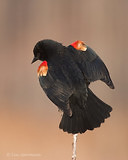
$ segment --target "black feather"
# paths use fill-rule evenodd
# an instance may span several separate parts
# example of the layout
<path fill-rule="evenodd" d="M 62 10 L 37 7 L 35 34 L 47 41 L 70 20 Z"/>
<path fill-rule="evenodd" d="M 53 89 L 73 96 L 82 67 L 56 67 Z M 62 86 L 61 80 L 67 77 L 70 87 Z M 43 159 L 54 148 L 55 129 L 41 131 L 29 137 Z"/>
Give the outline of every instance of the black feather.
<path fill-rule="evenodd" d="M 68 49 L 73 53 L 72 56 L 73 58 L 77 63 L 80 69 L 81 69 L 85 76 L 88 82 L 92 82 L 98 80 L 100 80 L 106 83 L 110 88 L 114 89 L 114 85 L 110 77 L 109 72 L 106 66 L 99 56 L 97 55 L 95 51 L 94 51 L 88 46 L 87 45 L 87 50 L 85 51 L 79 51 L 72 47 L 73 46 L 68 46 Z"/>
<path fill-rule="evenodd" d="M 101 123 L 103 123 L 105 119 L 109 117 L 110 113 L 112 110 L 112 108 L 108 105 L 104 103 L 97 97 L 94 94 L 89 88 L 88 91 L 88 97 L 86 102 L 86 106 L 82 109 L 77 103 L 77 106 L 74 102 L 74 96 L 70 97 L 70 105 L 73 112 L 73 113 L 72 117 L 70 117 L 65 114 L 63 114 L 63 116 L 59 126 L 60 128 L 69 133 L 74 133 L 72 134 L 79 133 L 83 133 L 87 130 L 92 130 L 95 128 L 100 127 Z M 72 128 L 70 127 L 71 125 L 72 123 Z M 78 101 L 81 101 L 79 98 Z M 67 118 L 68 120 L 68 125 L 67 122 Z M 75 97 L 76 99 L 76 96 Z"/>

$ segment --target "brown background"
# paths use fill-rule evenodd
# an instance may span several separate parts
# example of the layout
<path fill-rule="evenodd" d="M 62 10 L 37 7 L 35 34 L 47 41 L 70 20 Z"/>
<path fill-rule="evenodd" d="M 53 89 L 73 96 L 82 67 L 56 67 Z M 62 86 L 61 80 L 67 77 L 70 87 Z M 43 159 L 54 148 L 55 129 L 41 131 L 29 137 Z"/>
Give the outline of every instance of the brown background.
<path fill-rule="evenodd" d="M 41 62 L 38 62 L 33 65 L 30 64 L 33 57 L 32 51 L 35 44 L 38 40 L 48 38 L 56 40 L 63 43 L 65 46 L 79 39 L 84 41 L 96 51 L 104 61 L 110 71 L 111 76 L 114 82 L 116 89 L 114 90 L 109 89 L 106 85 L 101 82 L 96 82 L 90 85 L 91 87 L 98 96 L 113 107 L 113 111 L 111 116 L 101 128 L 96 129 L 92 132 L 88 131 L 84 134 L 78 136 L 77 153 L 78 160 L 128 160 L 128 109 L 127 105 L 128 91 L 127 83 L 128 79 L 127 63 L 128 59 L 128 0 L 43 0 L 0 0 L 0 74 L 1 72 L 0 85 L 0 160 L 10 160 L 14 159 L 19 160 L 61 160 L 70 160 L 72 152 L 72 135 L 65 133 L 58 129 L 59 122 L 61 117 L 56 108 L 48 99 L 43 92 L 39 85 L 37 75 L 37 68 Z M 26 156 L 22 157 L 24 153 Z"/>

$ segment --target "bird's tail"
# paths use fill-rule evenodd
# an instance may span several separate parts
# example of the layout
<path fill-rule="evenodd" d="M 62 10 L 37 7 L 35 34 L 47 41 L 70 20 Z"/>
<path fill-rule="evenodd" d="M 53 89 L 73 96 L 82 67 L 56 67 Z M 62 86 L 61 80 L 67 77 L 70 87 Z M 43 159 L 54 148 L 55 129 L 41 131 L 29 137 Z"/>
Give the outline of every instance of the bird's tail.
<path fill-rule="evenodd" d="M 60 129 L 63 129 L 63 131 L 74 134 L 79 133 L 83 133 L 87 130 L 92 130 L 95 128 L 100 127 L 101 123 L 103 123 L 106 118 L 110 117 L 110 113 L 112 110 L 112 108 L 108 105 L 106 104 L 97 97 L 94 94 L 89 88 L 88 91 L 88 97 L 87 99 L 85 98 L 85 104 L 83 107 L 83 102 L 78 102 L 82 100 L 78 99 L 75 98 L 77 97 L 72 96 L 70 99 L 70 106 L 72 110 L 72 114 L 73 113 L 71 117 L 70 118 L 67 114 L 63 113 L 63 116 L 59 126 Z M 85 97 L 87 96 L 83 96 Z M 81 99 L 83 99 L 82 97 Z"/>

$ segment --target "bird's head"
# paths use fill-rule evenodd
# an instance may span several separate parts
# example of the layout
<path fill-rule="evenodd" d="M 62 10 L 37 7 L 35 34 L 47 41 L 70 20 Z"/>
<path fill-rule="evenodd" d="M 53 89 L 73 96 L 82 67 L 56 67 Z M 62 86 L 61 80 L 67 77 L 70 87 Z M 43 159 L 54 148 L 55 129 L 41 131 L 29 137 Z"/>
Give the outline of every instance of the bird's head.
<path fill-rule="evenodd" d="M 38 60 L 42 60 L 43 61 L 45 57 L 44 53 L 45 54 L 44 52 L 43 41 L 39 41 L 39 43 L 38 41 L 34 47 L 33 51 L 34 55 L 34 57 L 32 61 L 32 63 L 36 62 Z"/>
<path fill-rule="evenodd" d="M 78 40 L 74 42 L 70 45 L 73 47 L 78 50 L 85 51 L 87 50 L 87 47 L 83 41 Z"/>
<path fill-rule="evenodd" d="M 45 60 L 47 61 L 53 57 L 54 55 L 58 53 L 57 50 L 59 50 L 60 47 L 62 47 L 62 44 L 57 42 L 53 40 L 45 39 L 46 40 L 42 40 L 38 42 L 37 42 L 33 50 L 34 56 L 33 61 L 32 59 L 32 63 L 33 63 L 38 60 L 45 61 Z"/>
<path fill-rule="evenodd" d="M 46 49 L 49 43 L 47 43 L 51 40 L 42 40 L 38 42 L 37 42 L 33 50 L 34 56 L 34 57 L 31 63 L 33 63 L 37 61 L 38 60 L 39 60 L 43 61 L 38 68 L 37 73 L 38 77 L 41 76 L 46 76 L 48 71 L 48 65 L 46 59 L 47 61 L 47 49 Z"/>
<path fill-rule="evenodd" d="M 37 72 L 38 74 L 38 76 L 46 76 L 48 71 L 48 64 L 49 60 L 53 58 L 54 55 L 60 53 L 56 51 L 58 51 L 60 47 L 62 47 L 61 43 L 59 43 L 55 41 L 47 39 L 44 40 L 40 40 L 42 41 L 37 42 L 33 50 L 34 56 L 34 57 L 31 63 L 33 63 L 37 61 L 38 60 L 39 60 L 43 61 L 38 68 Z"/>

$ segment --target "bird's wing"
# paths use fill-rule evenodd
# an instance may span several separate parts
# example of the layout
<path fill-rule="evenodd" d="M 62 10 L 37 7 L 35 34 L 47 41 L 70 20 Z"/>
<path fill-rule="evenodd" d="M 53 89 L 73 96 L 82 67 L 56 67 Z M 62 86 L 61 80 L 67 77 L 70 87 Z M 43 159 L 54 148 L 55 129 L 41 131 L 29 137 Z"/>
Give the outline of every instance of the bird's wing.
<path fill-rule="evenodd" d="M 45 76 L 39 76 L 39 81 L 41 86 L 48 97 L 54 104 L 58 106 L 58 108 L 62 110 L 64 112 L 69 116 L 73 115 L 72 114 L 72 111 L 69 105 L 69 98 L 72 94 L 72 90 L 66 83 L 62 83 L 62 81 L 60 81 L 56 76 L 55 78 L 55 74 L 53 75 L 49 73 L 51 72 L 48 72 L 47 76 L 43 77 Z"/>
<path fill-rule="evenodd" d="M 72 50 L 72 54 L 74 59 L 84 74 L 88 82 L 97 81 L 95 80 L 100 80 L 106 83 L 109 87 L 113 89 L 114 87 L 113 83 L 111 79 L 107 68 L 104 63 L 98 55 L 89 47 L 88 46 L 86 51 L 79 51 L 72 47 L 73 46 L 68 46 L 69 49 Z"/>

